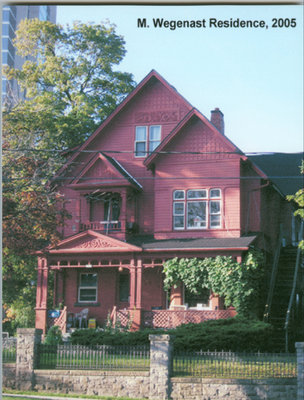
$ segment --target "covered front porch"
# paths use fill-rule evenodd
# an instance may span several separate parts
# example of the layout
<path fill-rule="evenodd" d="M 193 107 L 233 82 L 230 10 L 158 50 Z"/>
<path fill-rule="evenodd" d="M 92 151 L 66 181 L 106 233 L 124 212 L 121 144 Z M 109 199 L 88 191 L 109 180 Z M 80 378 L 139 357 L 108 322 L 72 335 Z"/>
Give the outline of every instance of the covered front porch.
<path fill-rule="evenodd" d="M 133 330 L 143 328 L 172 328 L 185 323 L 199 323 L 209 319 L 229 318 L 236 314 L 235 309 L 225 309 L 222 299 L 210 292 L 204 294 L 199 298 L 190 298 L 182 284 L 168 294 L 164 289 L 163 282 L 164 278 L 163 267 L 165 261 L 177 256 L 190 257 L 212 257 L 218 254 L 229 254 L 241 261 L 241 255 L 247 246 L 227 250 L 222 248 L 203 250 L 203 241 L 195 243 L 200 249 L 170 249 L 174 244 L 161 242 L 162 248 L 157 249 L 160 245 L 159 241 L 146 242 L 140 245 L 128 243 L 89 230 L 66 239 L 38 256 L 38 277 L 36 311 L 36 327 L 45 331 L 52 325 L 59 325 L 63 332 L 74 327 L 87 327 L 89 319 L 94 319 L 99 327 L 104 327 L 107 321 L 111 324 L 119 323 L 123 327 L 128 327 Z M 216 240 L 215 244 L 222 244 Z"/>

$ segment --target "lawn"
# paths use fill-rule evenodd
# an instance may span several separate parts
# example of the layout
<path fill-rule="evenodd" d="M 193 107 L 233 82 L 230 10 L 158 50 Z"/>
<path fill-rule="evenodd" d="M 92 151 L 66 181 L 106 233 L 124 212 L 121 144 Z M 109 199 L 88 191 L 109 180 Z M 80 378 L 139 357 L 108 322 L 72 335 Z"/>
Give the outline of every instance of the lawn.
<path fill-rule="evenodd" d="M 59 397 L 63 399 L 68 398 L 86 399 L 97 400 L 131 400 L 133 399 L 123 397 L 95 396 L 80 395 L 69 393 L 71 394 L 65 394 L 46 392 L 24 391 L 18 391 L 14 390 L 4 389 L 4 393 L 2 395 L 2 400 L 18 400 L 25 399 L 25 397 L 21 397 L 21 395 L 32 396 L 36 397 L 26 397 L 27 400 L 37 400 L 37 395 L 40 398 L 45 398 L 47 397 L 51 399 L 53 397 Z M 8 396 L 5 394 L 11 394 Z M 12 397 L 11 395 L 16 395 Z M 139 398 L 135 400 L 140 400 Z"/>

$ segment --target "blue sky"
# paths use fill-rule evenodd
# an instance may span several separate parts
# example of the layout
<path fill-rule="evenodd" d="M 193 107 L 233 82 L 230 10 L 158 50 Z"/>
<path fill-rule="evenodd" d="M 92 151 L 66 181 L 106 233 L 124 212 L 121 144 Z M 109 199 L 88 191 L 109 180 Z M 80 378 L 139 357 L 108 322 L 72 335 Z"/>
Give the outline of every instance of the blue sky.
<path fill-rule="evenodd" d="M 156 70 L 192 104 L 208 118 L 212 109 L 219 107 L 224 114 L 226 135 L 244 152 L 297 152 L 303 149 L 303 5 L 286 6 L 282 5 L 270 6 L 165 6 L 123 5 L 115 6 L 95 5 L 79 6 L 57 6 L 57 22 L 61 24 L 71 23 L 75 21 L 99 23 L 107 20 L 116 25 L 116 33 L 125 38 L 127 53 L 119 69 L 133 74 L 136 82 L 140 82 L 152 69 Z M 217 28 L 208 26 L 210 18 L 221 20 L 239 19 L 264 21 L 269 28 Z M 206 20 L 206 28 L 154 28 L 153 18 L 163 18 L 167 20 Z M 286 27 L 272 28 L 274 18 L 280 19 L 280 23 L 287 24 L 295 17 L 296 27 Z M 137 28 L 137 18 L 146 18 L 150 28 Z"/>

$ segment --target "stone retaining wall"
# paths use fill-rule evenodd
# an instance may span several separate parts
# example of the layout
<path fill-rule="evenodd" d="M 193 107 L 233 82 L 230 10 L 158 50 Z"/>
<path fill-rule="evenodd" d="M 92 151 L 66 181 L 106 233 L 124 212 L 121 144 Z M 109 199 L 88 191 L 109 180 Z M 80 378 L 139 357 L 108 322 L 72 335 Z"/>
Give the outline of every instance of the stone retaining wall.
<path fill-rule="evenodd" d="M 16 387 L 16 364 L 14 363 L 7 363 L 2 365 L 2 384 L 3 386 L 8 388 L 15 389 Z"/>
<path fill-rule="evenodd" d="M 40 341 L 41 331 L 33 329 L 21 329 L 18 333 L 16 364 L 3 364 L 3 387 L 25 390 L 49 391 L 63 393 L 136 398 L 156 400 L 165 400 L 169 398 L 173 400 L 304 400 L 304 343 L 297 343 L 298 378 L 285 378 L 253 380 L 217 379 L 171 377 L 172 359 L 172 338 L 168 335 L 150 335 L 150 370 L 146 372 L 126 371 L 64 370 L 40 370 L 36 369 L 37 345 Z"/>
<path fill-rule="evenodd" d="M 193 378 L 171 378 L 171 399 L 176 400 L 232 400 L 293 400 L 297 399 L 297 381 L 295 378 L 250 380 L 244 379 L 240 380 L 230 379 L 215 379 Z"/>
<path fill-rule="evenodd" d="M 149 389 L 150 381 L 149 372 L 141 372 L 125 371 L 121 372 L 113 371 L 90 371 L 56 370 L 35 370 L 35 384 L 34 389 L 38 391 L 43 391 L 47 390 L 56 393 L 70 393 L 90 395 L 123 397 L 138 398 L 149 398 Z"/>

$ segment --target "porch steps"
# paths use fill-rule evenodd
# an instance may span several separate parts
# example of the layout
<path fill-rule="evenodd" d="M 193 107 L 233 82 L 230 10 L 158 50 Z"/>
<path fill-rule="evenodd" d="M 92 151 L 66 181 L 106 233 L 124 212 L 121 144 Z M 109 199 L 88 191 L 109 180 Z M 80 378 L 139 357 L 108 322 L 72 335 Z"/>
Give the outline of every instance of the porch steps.
<path fill-rule="evenodd" d="M 278 271 L 274 291 L 270 316 L 270 323 L 276 328 L 276 336 L 274 339 L 278 351 L 284 351 L 285 347 L 285 329 L 284 329 L 290 296 L 292 291 L 294 274 L 296 264 L 297 248 L 282 248 L 278 266 Z M 291 315 L 289 330 L 289 334 L 290 338 L 294 336 L 293 328 L 292 327 L 294 320 L 294 316 Z"/>

